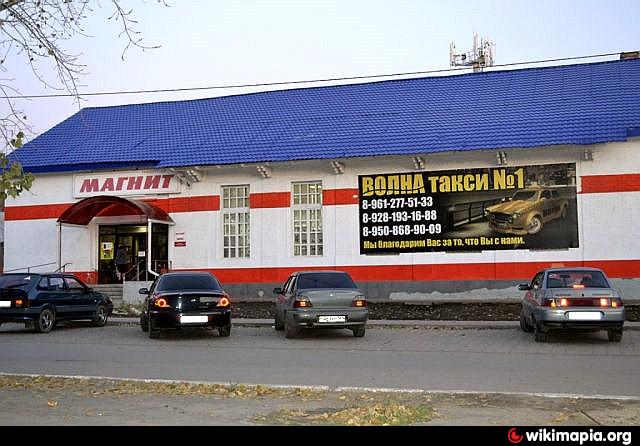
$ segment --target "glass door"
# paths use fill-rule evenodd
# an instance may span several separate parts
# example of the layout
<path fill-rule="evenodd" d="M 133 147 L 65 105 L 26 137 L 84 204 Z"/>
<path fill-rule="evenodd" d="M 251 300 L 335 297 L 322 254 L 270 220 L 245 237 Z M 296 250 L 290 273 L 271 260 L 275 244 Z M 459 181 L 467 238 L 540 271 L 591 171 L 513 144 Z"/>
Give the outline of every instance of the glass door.
<path fill-rule="evenodd" d="M 121 226 L 99 226 L 99 272 L 98 283 L 120 283 L 124 280 L 129 281 L 136 281 L 153 280 L 152 275 L 147 272 L 147 258 L 148 254 L 147 239 L 147 226 L 119 225 Z M 158 273 L 165 272 L 168 267 L 168 226 L 161 224 L 153 224 L 152 233 L 152 269 Z"/>

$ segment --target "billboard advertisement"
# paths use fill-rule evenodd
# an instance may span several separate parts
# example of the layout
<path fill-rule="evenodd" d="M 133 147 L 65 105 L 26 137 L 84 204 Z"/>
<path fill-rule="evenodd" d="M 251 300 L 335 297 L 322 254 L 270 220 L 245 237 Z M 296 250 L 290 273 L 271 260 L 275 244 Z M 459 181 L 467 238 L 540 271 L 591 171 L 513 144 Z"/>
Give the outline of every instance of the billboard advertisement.
<path fill-rule="evenodd" d="M 364 175 L 359 175 L 359 198 L 360 254 L 442 251 L 471 251 L 517 249 L 565 249 L 579 247 L 576 190 L 576 172 L 575 163 L 467 169 L 429 172 L 425 171 Z"/>

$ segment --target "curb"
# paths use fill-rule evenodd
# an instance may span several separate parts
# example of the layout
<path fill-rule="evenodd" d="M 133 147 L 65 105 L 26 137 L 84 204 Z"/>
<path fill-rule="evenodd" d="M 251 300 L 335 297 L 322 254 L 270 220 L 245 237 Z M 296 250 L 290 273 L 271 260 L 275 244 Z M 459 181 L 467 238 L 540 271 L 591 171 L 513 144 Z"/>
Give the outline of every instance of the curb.
<path fill-rule="evenodd" d="M 519 321 L 461 321 L 439 320 L 370 320 L 366 323 L 368 328 L 444 328 L 467 329 L 514 329 L 519 327 Z M 239 327 L 272 327 L 275 322 L 271 319 L 232 319 L 232 325 Z M 111 317 L 109 320 L 109 325 L 127 326 L 134 325 L 139 325 L 139 319 L 130 317 Z M 632 322 L 626 321 L 624 325 L 624 330 L 640 330 L 640 322 Z"/>
<path fill-rule="evenodd" d="M 0 372 L 0 376 L 38 378 L 42 377 L 46 378 L 78 380 L 89 380 L 146 383 L 171 384 L 184 384 L 231 387 L 237 385 L 241 385 L 251 388 L 262 387 L 283 390 L 308 390 L 322 392 L 345 392 L 386 393 L 438 395 L 473 395 L 492 396 L 535 397 L 550 399 L 566 398 L 571 399 L 628 401 L 640 401 L 640 396 L 630 395 L 619 395 L 560 393 L 531 392 L 480 390 L 437 389 L 417 388 L 395 388 L 373 387 L 314 385 L 291 385 L 260 383 L 234 383 L 217 381 L 202 381 L 182 379 L 136 378 L 84 375 L 37 374 L 25 373 L 16 373 Z"/>

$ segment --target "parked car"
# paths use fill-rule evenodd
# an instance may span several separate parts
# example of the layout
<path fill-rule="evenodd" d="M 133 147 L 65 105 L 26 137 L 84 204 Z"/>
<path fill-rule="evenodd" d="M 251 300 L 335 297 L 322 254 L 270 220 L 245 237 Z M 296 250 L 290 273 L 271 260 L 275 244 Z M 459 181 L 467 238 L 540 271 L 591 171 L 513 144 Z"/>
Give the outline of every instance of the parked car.
<path fill-rule="evenodd" d="M 536 342 L 547 342 L 548 332 L 553 329 L 573 329 L 606 330 L 609 341 L 620 342 L 622 338 L 625 311 L 621 296 L 617 290 L 613 289 L 603 270 L 593 268 L 550 268 L 537 273 L 529 284 L 520 284 L 518 289 L 526 291 L 522 304 L 520 319 L 520 327 L 526 332 L 534 332 Z"/>
<path fill-rule="evenodd" d="M 191 327 L 217 328 L 219 335 L 225 337 L 231 336 L 231 302 L 230 297 L 223 289 L 219 281 L 213 274 L 206 272 L 171 272 L 160 275 L 153 283 L 149 289 L 141 288 L 138 293 L 146 295 L 141 315 L 140 324 L 143 331 L 147 332 L 150 338 L 156 338 L 162 329 L 177 329 Z"/>
<path fill-rule="evenodd" d="M 498 232 L 517 235 L 538 234 L 546 223 L 558 218 L 566 218 L 568 214 L 568 200 L 560 197 L 558 191 L 545 188 L 532 188 L 519 190 L 511 197 L 500 203 L 485 208 L 485 214 L 488 220 L 490 228 Z"/>
<path fill-rule="evenodd" d="M 95 326 L 104 326 L 113 310 L 113 303 L 109 297 L 93 290 L 72 274 L 62 273 L 9 273 L 0 276 L 0 323 L 7 322 L 24 322 L 27 327 L 33 325 L 37 333 L 48 333 L 55 327 L 58 321 L 87 319 L 92 321 Z"/>
<path fill-rule="evenodd" d="M 352 279 L 347 273 L 338 271 L 303 271 L 292 274 L 281 288 L 274 288 L 275 300 L 275 330 L 285 330 L 285 337 L 290 338 L 297 336 L 302 329 L 321 328 L 347 328 L 352 330 L 355 337 L 363 337 L 368 316 L 368 311 L 366 297 L 358 288 Z"/>

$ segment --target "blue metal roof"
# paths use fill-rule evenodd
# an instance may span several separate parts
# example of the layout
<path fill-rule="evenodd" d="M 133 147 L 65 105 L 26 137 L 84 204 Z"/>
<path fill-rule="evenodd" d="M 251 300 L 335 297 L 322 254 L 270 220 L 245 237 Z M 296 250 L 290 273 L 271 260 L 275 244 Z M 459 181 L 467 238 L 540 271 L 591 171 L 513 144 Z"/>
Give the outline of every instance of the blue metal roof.
<path fill-rule="evenodd" d="M 401 80 L 264 92 L 207 99 L 105 107 L 85 108 L 12 153 L 30 172 L 51 172 L 121 167 L 171 167 L 426 153 L 461 150 L 532 147 L 565 144 L 590 144 L 624 140 L 639 133 L 640 125 L 640 59 Z"/>

